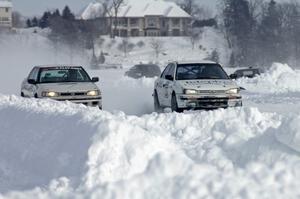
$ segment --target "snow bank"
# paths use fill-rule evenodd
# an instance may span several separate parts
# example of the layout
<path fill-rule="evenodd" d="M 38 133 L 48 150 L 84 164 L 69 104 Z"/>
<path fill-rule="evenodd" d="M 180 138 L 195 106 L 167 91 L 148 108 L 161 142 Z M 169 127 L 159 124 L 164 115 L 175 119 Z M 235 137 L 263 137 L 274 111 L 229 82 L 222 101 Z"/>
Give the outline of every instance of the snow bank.
<path fill-rule="evenodd" d="M 300 152 L 300 116 L 292 116 L 285 119 L 279 129 L 281 129 L 280 130 L 276 132 L 276 137 L 278 140 L 279 141 L 283 143 L 297 151 Z"/>
<path fill-rule="evenodd" d="M 246 88 L 248 91 L 258 93 L 277 93 L 296 92 L 300 92 L 300 71 L 295 70 L 291 68 L 286 64 L 274 63 L 270 69 L 270 70 L 265 73 L 261 74 L 261 75 L 252 79 L 245 78 L 238 80 L 238 84 Z"/>
<path fill-rule="evenodd" d="M 158 114 L 154 113 L 140 117 L 126 115 L 122 112 L 117 112 L 113 114 L 84 106 L 47 100 L 33 100 L 1 95 L 0 100 L 0 191 L 3 195 L 0 198 L 129 198 L 231 198 L 296 198 L 300 193 L 299 188 L 299 157 L 290 150 L 276 141 L 273 135 L 279 131 L 284 131 L 279 126 L 284 125 L 281 117 L 271 113 L 263 113 L 254 108 L 247 108 L 197 112 Z M 286 126 L 294 124 L 287 121 Z"/>

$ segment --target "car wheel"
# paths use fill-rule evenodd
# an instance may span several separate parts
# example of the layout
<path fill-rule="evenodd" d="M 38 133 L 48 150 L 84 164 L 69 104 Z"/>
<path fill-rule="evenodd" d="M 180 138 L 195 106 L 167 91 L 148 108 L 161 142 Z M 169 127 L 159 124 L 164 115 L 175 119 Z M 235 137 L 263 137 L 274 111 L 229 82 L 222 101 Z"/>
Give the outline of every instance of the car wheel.
<path fill-rule="evenodd" d="M 157 93 L 158 92 L 154 91 L 154 97 L 153 95 L 154 99 L 154 108 L 155 112 L 162 112 L 162 107 L 160 105 Z"/>
<path fill-rule="evenodd" d="M 177 104 L 176 94 L 174 93 L 172 94 L 171 103 L 171 108 L 172 112 L 182 112 L 183 110 L 178 108 L 178 102 Z"/>

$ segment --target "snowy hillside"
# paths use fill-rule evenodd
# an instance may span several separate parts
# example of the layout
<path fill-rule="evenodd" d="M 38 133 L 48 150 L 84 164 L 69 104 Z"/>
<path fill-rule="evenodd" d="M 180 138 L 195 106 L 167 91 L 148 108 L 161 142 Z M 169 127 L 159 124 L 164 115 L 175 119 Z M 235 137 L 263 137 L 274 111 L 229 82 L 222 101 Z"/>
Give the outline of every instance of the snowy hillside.
<path fill-rule="evenodd" d="M 140 61 L 158 61 L 163 63 L 170 59 L 204 59 L 215 47 L 220 51 L 222 62 L 226 63 L 227 51 L 220 38 L 213 30 L 207 28 L 197 46 L 202 45 L 204 49 L 192 49 L 187 38 L 160 38 L 165 44 L 163 54 L 156 60 L 150 47 L 150 39 L 143 40 L 146 46 L 134 48 L 126 57 L 116 47 L 122 42 L 119 38 L 113 41 L 107 39 L 97 47 L 97 53 L 104 51 L 109 62 L 120 62 L 124 64 L 124 70 L 87 70 L 91 75 L 101 77 L 98 86 L 102 89 L 104 111 L 70 103 L 47 100 L 26 99 L 18 97 L 21 82 L 29 72 L 32 66 L 41 64 L 70 63 L 88 66 L 90 52 L 77 52 L 72 57 L 68 50 L 62 46 L 57 54 L 54 47 L 41 34 L 32 34 L 26 31 L 0 40 L 0 66 L 3 72 L 0 85 L 0 199 L 59 198 L 99 198 L 103 199 L 120 198 L 124 199 L 157 198 L 183 199 L 188 198 L 209 198 L 220 199 L 227 198 L 256 199 L 299 198 L 300 194 L 299 185 L 300 147 L 299 143 L 300 125 L 300 72 L 284 64 L 276 63 L 264 74 L 253 79 L 241 79 L 236 82 L 247 90 L 242 93 L 245 106 L 241 108 L 210 111 L 190 111 L 183 113 L 154 113 L 152 96 L 154 79 L 129 79 L 123 75 L 129 66 Z M 134 38 L 130 42 L 137 43 L 143 38 Z"/>
<path fill-rule="evenodd" d="M 194 49 L 190 37 L 156 37 L 152 38 L 148 37 L 133 37 L 125 40 L 128 44 L 132 44 L 134 48 L 128 51 L 126 56 L 120 47 L 120 45 L 125 39 L 117 38 L 113 40 L 107 37 L 103 37 L 97 42 L 96 49 L 96 55 L 100 55 L 101 51 L 108 55 L 106 57 L 106 62 L 111 63 L 122 63 L 125 67 L 132 66 L 132 64 L 143 62 L 157 62 L 164 66 L 168 61 L 173 60 L 201 60 L 206 59 L 210 57 L 213 50 L 217 50 L 220 58 L 220 63 L 226 66 L 228 62 L 231 52 L 232 51 L 228 50 L 226 41 L 222 37 L 221 33 L 212 28 L 205 28 L 199 40 L 195 40 Z M 161 47 L 161 51 L 157 58 L 154 50 L 152 46 L 152 42 L 160 43 Z"/>

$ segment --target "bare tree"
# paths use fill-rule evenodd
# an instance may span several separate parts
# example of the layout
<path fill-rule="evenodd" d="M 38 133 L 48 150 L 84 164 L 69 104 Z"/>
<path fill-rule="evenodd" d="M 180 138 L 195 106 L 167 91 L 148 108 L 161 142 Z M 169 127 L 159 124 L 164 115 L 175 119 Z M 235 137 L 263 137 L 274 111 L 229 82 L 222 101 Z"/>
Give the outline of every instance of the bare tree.
<path fill-rule="evenodd" d="M 202 30 L 196 31 L 195 29 L 191 29 L 189 33 L 189 37 L 188 37 L 191 44 L 192 49 L 194 50 L 196 44 L 199 40 L 201 38 Z"/>
<path fill-rule="evenodd" d="M 124 53 L 124 57 L 127 57 L 128 53 L 132 51 L 134 47 L 134 44 L 130 42 L 128 38 L 123 38 L 121 43 L 118 45 L 118 49 Z"/>
<path fill-rule="evenodd" d="M 118 24 L 118 17 L 121 7 L 124 6 L 124 0 L 102 0 L 102 5 L 104 10 L 104 14 L 110 18 L 110 34 L 111 38 L 114 38 L 116 36 L 116 32 Z"/>
<path fill-rule="evenodd" d="M 250 15 L 251 15 L 253 19 L 258 19 L 261 15 L 261 9 L 263 6 L 264 1 L 260 0 L 249 0 L 249 5 Z"/>
<path fill-rule="evenodd" d="M 155 53 L 156 58 L 158 58 L 160 53 L 162 53 L 164 50 L 164 44 L 161 40 L 157 39 L 153 39 L 155 38 L 151 39 L 150 45 L 153 50 L 154 50 L 154 55 Z"/>
<path fill-rule="evenodd" d="M 188 14 L 193 15 L 194 13 L 194 4 L 195 0 L 184 0 L 181 4 L 181 6 Z"/>
<path fill-rule="evenodd" d="M 25 25 L 23 24 L 25 24 L 23 20 L 22 21 L 22 17 L 20 13 L 15 11 L 12 13 L 12 23 L 13 27 L 20 28 L 24 27 Z"/>

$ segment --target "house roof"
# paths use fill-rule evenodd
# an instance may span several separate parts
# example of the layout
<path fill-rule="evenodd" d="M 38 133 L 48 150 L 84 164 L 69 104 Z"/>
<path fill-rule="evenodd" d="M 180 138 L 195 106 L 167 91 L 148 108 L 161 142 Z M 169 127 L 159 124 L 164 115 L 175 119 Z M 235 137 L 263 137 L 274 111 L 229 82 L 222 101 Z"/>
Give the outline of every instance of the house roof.
<path fill-rule="evenodd" d="M 183 17 L 187 18 L 192 17 L 188 14 L 175 3 L 173 2 L 169 2 L 162 0 L 140 0 L 142 1 L 134 0 L 129 0 L 123 7 L 122 6 L 118 15 L 122 17 L 134 17 L 155 16 L 176 17 Z"/>
<path fill-rule="evenodd" d="M 186 18 L 190 18 L 191 16 L 182 9 L 175 3 L 173 2 L 169 2 L 162 0 L 125 0 L 125 2 L 120 9 L 118 15 L 120 17 L 137 17 L 154 16 L 177 17 Z M 103 11 L 101 3 L 99 3 L 93 2 L 95 3 L 90 3 L 82 13 L 81 16 L 82 19 L 87 19 L 96 18 L 93 16 L 98 16 L 94 13 Z"/>
<path fill-rule="evenodd" d="M 10 1 L 4 1 L 0 0 L 0 7 L 3 7 L 8 8 L 6 7 L 11 8 L 12 6 L 12 2 Z"/>

